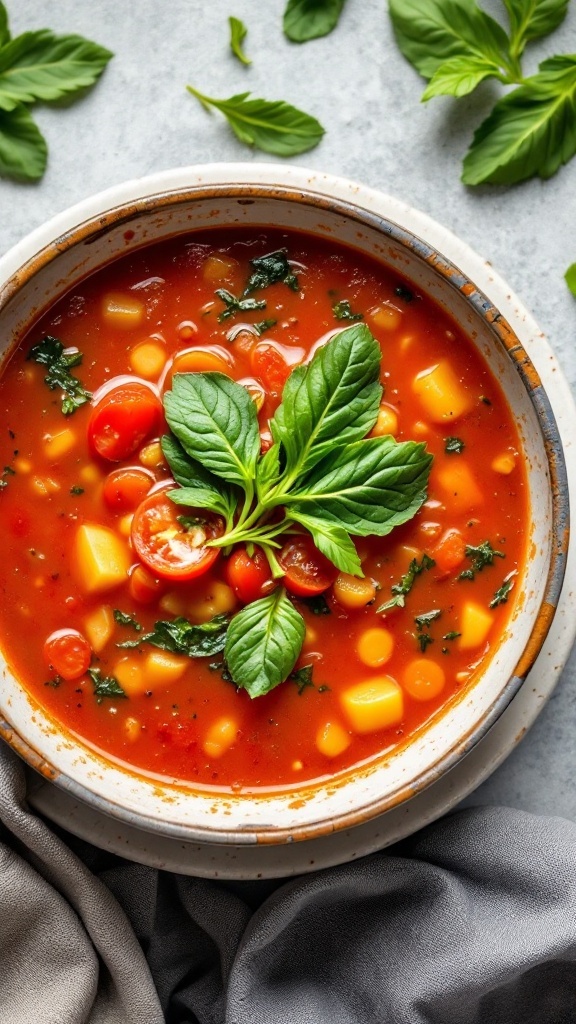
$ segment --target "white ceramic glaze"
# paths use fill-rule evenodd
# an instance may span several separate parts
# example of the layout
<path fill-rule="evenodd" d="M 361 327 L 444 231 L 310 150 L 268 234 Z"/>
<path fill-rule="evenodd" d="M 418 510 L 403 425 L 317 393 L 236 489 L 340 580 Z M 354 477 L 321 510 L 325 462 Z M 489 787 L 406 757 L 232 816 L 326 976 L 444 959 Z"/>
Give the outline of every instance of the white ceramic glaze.
<path fill-rule="evenodd" d="M 0 261 L 0 310 L 0 337 L 9 340 L 79 279 L 132 248 L 179 233 L 219 225 L 240 224 L 300 229 L 347 243 L 393 265 L 459 320 L 502 384 L 514 409 L 528 466 L 532 521 L 529 542 L 532 552 L 525 579 L 518 581 L 519 600 L 508 630 L 497 647 L 480 681 L 404 748 L 342 777 L 290 792 L 272 793 L 264 797 L 198 792 L 128 772 L 106 761 L 52 724 L 3 665 L 0 712 L 41 761 L 54 768 L 56 785 L 131 825 L 191 841 L 234 844 L 273 843 L 325 834 L 367 819 L 406 800 L 454 766 L 498 718 L 517 691 L 543 637 L 541 624 L 533 635 L 544 597 L 553 604 L 558 595 L 562 561 L 552 540 L 552 496 L 549 467 L 550 441 L 558 457 L 553 417 L 531 371 L 520 358 L 510 358 L 502 338 L 513 345 L 486 288 L 487 299 L 446 261 L 458 264 L 454 237 L 446 231 L 434 244 L 434 252 L 426 243 L 426 219 L 396 200 L 348 182 L 296 168 L 252 164 L 181 169 L 120 186 L 78 205 L 28 237 Z M 526 312 L 519 307 L 510 324 L 518 335 Z M 549 566 L 556 557 L 555 580 L 550 580 Z M 562 478 L 561 459 L 553 468 Z"/>

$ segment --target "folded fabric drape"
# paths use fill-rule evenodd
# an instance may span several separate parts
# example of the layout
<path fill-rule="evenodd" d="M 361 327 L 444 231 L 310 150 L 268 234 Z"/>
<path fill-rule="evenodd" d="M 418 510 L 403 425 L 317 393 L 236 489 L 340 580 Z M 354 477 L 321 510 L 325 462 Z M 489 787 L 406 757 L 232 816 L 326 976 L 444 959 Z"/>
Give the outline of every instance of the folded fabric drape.
<path fill-rule="evenodd" d="M 573 1024 L 576 1020 L 576 825 L 563 819 L 538 817 L 510 808 L 474 808 L 455 813 L 389 850 L 356 862 L 286 882 L 225 884 L 160 872 L 111 856 L 50 827 L 26 807 L 23 766 L 7 747 L 0 750 L 0 1021 L 4 1024 L 291 1024 Z"/>

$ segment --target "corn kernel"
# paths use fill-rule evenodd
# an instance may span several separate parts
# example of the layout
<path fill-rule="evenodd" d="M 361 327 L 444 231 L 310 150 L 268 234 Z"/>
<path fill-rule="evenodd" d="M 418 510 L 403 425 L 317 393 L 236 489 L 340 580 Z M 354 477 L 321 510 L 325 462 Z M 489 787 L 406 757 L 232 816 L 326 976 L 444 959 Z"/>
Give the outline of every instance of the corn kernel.
<path fill-rule="evenodd" d="M 337 757 L 347 749 L 351 742 L 350 734 L 337 722 L 328 722 L 318 729 L 316 737 L 316 746 L 320 753 L 329 758 Z"/>
<path fill-rule="evenodd" d="M 146 445 L 140 451 L 138 457 L 141 464 L 147 468 L 154 469 L 166 464 L 159 440 Z"/>
<path fill-rule="evenodd" d="M 131 742 L 133 742 L 137 740 L 141 732 L 142 727 L 140 720 L 129 715 L 125 720 L 124 725 L 124 731 L 127 739 Z"/>
<path fill-rule="evenodd" d="M 131 531 L 132 523 L 134 516 L 132 512 L 123 516 L 118 522 L 117 527 L 118 531 L 123 537 L 128 538 L 131 536 Z"/>
<path fill-rule="evenodd" d="M 387 674 L 372 678 L 355 685 L 342 692 L 340 699 L 342 709 L 352 729 L 361 734 L 372 732 L 399 724 L 404 714 L 403 693 L 397 682 Z"/>
<path fill-rule="evenodd" d="M 203 749 L 206 755 L 210 757 L 217 758 L 221 756 L 233 745 L 237 738 L 238 730 L 237 724 L 234 720 L 224 717 L 215 721 L 210 727 L 206 735 L 203 745 Z"/>
<path fill-rule="evenodd" d="M 382 627 L 374 627 L 364 631 L 359 638 L 357 645 L 357 652 L 360 659 L 366 666 L 373 668 L 380 667 L 388 661 L 392 655 L 394 647 L 394 637 L 390 631 Z"/>
<path fill-rule="evenodd" d="M 74 448 L 77 443 L 77 435 L 71 428 L 66 428 L 53 435 L 45 435 L 44 440 L 44 449 L 47 457 L 52 461 L 57 461 L 65 456 Z"/>
<path fill-rule="evenodd" d="M 345 608 L 352 609 L 362 608 L 375 599 L 376 593 L 376 589 L 374 584 L 369 578 L 358 578 L 346 573 L 340 573 L 333 585 L 332 591 L 335 599 Z"/>
<path fill-rule="evenodd" d="M 385 304 L 370 311 L 369 315 L 372 321 L 376 326 L 385 330 L 392 331 L 396 329 L 400 326 L 402 319 L 402 311 L 391 304 Z"/>
<path fill-rule="evenodd" d="M 215 580 L 206 585 L 201 596 L 190 602 L 187 606 L 187 614 L 193 623 L 202 623 L 219 614 L 226 614 L 234 610 L 237 604 L 237 599 L 232 589 L 226 584 L 221 581 Z"/>
<path fill-rule="evenodd" d="M 78 475 L 81 483 L 88 485 L 97 485 L 102 479 L 102 474 L 96 466 L 92 465 L 86 465 L 80 470 Z"/>
<path fill-rule="evenodd" d="M 510 452 L 505 452 L 495 458 L 492 462 L 491 466 L 494 471 L 502 475 L 508 475 L 512 473 L 516 465 L 516 453 Z"/>

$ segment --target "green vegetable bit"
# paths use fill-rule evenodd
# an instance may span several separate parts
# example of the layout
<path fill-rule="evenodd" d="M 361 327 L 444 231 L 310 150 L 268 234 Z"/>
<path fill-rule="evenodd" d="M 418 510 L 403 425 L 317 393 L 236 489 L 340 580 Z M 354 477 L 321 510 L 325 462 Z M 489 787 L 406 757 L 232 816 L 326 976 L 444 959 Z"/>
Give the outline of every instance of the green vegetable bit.
<path fill-rule="evenodd" d="M 141 624 L 131 616 L 129 614 L 125 613 L 118 609 L 113 609 L 113 617 L 116 623 L 123 626 L 132 628 L 139 633 L 142 629 Z"/>
<path fill-rule="evenodd" d="M 346 0 L 288 0 L 283 17 L 283 27 L 285 35 L 293 42 L 302 43 L 327 35 L 336 27 Z"/>
<path fill-rule="evenodd" d="M 464 441 L 457 437 L 450 436 L 444 439 L 445 443 L 445 447 L 444 449 L 446 454 L 453 454 L 455 453 L 460 454 L 465 449 L 465 445 Z"/>
<path fill-rule="evenodd" d="M 502 604 L 507 602 L 509 594 L 513 585 L 513 580 L 510 578 L 505 580 L 495 593 L 494 598 L 490 601 L 489 606 L 492 609 L 497 607 Z"/>
<path fill-rule="evenodd" d="M 362 313 L 352 311 L 349 300 L 344 299 L 333 304 L 332 308 L 334 316 L 338 320 L 359 321 L 365 319 Z"/>
<path fill-rule="evenodd" d="M 248 31 L 244 23 L 238 18 L 232 16 L 228 18 L 230 31 L 230 47 L 233 53 L 241 63 L 247 66 L 253 62 L 244 53 L 242 45 Z"/>
<path fill-rule="evenodd" d="M 87 672 L 92 680 L 94 687 L 94 694 L 99 705 L 104 699 L 127 698 L 126 694 L 114 676 L 103 676 L 101 670 L 96 667 L 88 668 Z"/>
<path fill-rule="evenodd" d="M 405 597 L 411 590 L 415 580 L 421 573 L 435 567 L 435 561 L 425 553 L 419 563 L 415 558 L 410 563 L 407 573 L 402 576 L 400 582 L 392 585 L 391 590 L 395 596 L 375 610 L 377 614 L 383 612 L 390 610 L 395 607 L 405 607 Z"/>
<path fill-rule="evenodd" d="M 462 571 L 457 578 L 460 580 L 474 580 L 476 574 L 482 571 L 486 567 L 494 564 L 494 558 L 505 558 L 505 554 L 494 549 L 488 539 L 477 546 L 467 545 L 465 549 L 465 555 L 472 560 L 472 565 L 467 569 Z"/>
<path fill-rule="evenodd" d="M 223 322 L 242 312 L 250 312 L 266 308 L 266 301 L 252 298 L 237 297 L 225 289 L 217 289 L 215 293 L 222 301 L 225 305 L 225 309 L 220 312 L 218 316 L 218 322 Z"/>
<path fill-rule="evenodd" d="M 134 641 L 126 641 L 116 644 L 120 648 L 134 648 L 147 643 L 172 653 L 185 655 L 192 658 L 211 656 L 221 652 L 224 648 L 229 621 L 229 616 L 220 614 L 203 624 L 193 624 L 183 617 L 178 617 L 172 620 L 161 620 L 156 622 L 152 631 L 143 635 Z"/>
<path fill-rule="evenodd" d="M 576 298 L 576 263 L 573 263 L 568 269 L 565 274 L 565 280 L 571 292 Z"/>
<path fill-rule="evenodd" d="M 47 367 L 47 373 L 44 379 L 50 390 L 60 389 L 65 392 L 61 407 L 62 413 L 67 416 L 72 414 L 83 405 L 90 401 L 92 394 L 85 389 L 81 381 L 69 372 L 71 368 L 81 364 L 83 358 L 81 352 L 64 353 L 64 346 L 61 341 L 51 336 L 47 335 L 31 348 L 26 358 Z"/>

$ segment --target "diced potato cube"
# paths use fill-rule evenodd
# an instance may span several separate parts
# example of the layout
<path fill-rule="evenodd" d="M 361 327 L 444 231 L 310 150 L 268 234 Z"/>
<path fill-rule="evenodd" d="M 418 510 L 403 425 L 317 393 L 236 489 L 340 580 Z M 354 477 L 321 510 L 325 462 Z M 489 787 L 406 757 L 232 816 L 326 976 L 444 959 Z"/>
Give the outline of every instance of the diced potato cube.
<path fill-rule="evenodd" d="M 351 738 L 348 732 L 338 722 L 328 722 L 317 731 L 316 744 L 317 748 L 325 757 L 332 758 L 336 757 L 347 749 L 351 742 Z"/>
<path fill-rule="evenodd" d="M 493 460 L 491 465 L 493 470 L 497 473 L 503 475 L 508 475 L 512 473 L 516 465 L 516 457 L 514 452 L 510 451 L 504 452 Z"/>
<path fill-rule="evenodd" d="M 113 667 L 112 674 L 128 697 L 137 696 L 146 692 L 149 688 L 147 680 L 143 671 L 142 661 L 140 657 L 136 655 L 131 655 L 121 658 Z"/>
<path fill-rule="evenodd" d="M 377 421 L 371 432 L 371 436 L 384 436 L 391 435 L 395 436 L 398 430 L 398 414 L 390 405 L 382 404 L 379 411 Z"/>
<path fill-rule="evenodd" d="M 203 265 L 202 272 L 204 279 L 209 282 L 215 283 L 227 280 L 233 273 L 239 269 L 239 264 L 237 260 L 224 254 L 213 254 L 208 256 Z"/>
<path fill-rule="evenodd" d="M 462 609 L 459 628 L 461 635 L 457 641 L 458 649 L 467 650 L 476 648 L 483 644 L 486 640 L 494 619 L 493 614 L 481 605 L 467 600 Z"/>
<path fill-rule="evenodd" d="M 474 402 L 474 397 L 460 382 L 451 366 L 445 359 L 437 364 L 423 371 L 416 376 L 412 385 L 413 391 L 419 398 L 430 419 L 436 423 L 444 424 L 448 421 L 454 420 L 472 410 Z"/>
<path fill-rule="evenodd" d="M 373 323 L 378 327 L 382 329 L 391 331 L 395 330 L 400 326 L 402 319 L 402 311 L 392 304 L 385 303 L 381 304 L 383 305 L 370 310 L 369 315 Z"/>
<path fill-rule="evenodd" d="M 84 620 L 84 632 L 92 648 L 96 653 L 100 653 L 111 638 L 115 629 L 115 623 L 112 608 L 108 605 L 101 605 L 89 613 Z"/>
<path fill-rule="evenodd" d="M 178 655 L 158 649 L 150 652 L 146 657 L 144 663 L 144 673 L 150 688 L 157 686 L 168 686 L 175 682 L 183 676 L 190 663 L 186 656 Z"/>
<path fill-rule="evenodd" d="M 387 675 L 379 675 L 357 684 L 342 692 L 340 699 L 342 709 L 352 729 L 359 734 L 368 733 L 397 725 L 402 719 L 404 712 L 403 690 L 394 679 Z"/>
<path fill-rule="evenodd" d="M 79 527 L 75 538 L 72 563 L 76 577 L 83 590 L 88 594 L 100 593 L 113 589 L 125 581 L 130 565 L 130 556 L 124 540 L 110 529 L 96 524 L 84 524 Z"/>
<path fill-rule="evenodd" d="M 170 591 L 161 597 L 159 602 L 159 606 L 164 613 L 175 616 L 185 616 L 187 609 L 184 597 L 178 591 Z"/>
<path fill-rule="evenodd" d="M 145 313 L 144 304 L 138 299 L 130 295 L 118 293 L 109 293 L 103 298 L 101 309 L 102 318 L 107 326 L 121 330 L 132 330 L 142 325 Z"/>
<path fill-rule="evenodd" d="M 206 735 L 203 745 L 203 749 L 206 755 L 213 758 L 217 758 L 221 756 L 233 745 L 237 738 L 238 732 L 238 725 L 234 720 L 224 717 L 216 720 L 210 727 Z"/>
<path fill-rule="evenodd" d="M 484 503 L 484 495 L 468 465 L 460 459 L 456 462 L 439 467 L 435 474 L 435 478 L 443 492 L 444 502 L 449 509 L 456 513 L 465 513 Z"/>
<path fill-rule="evenodd" d="M 54 435 L 46 435 L 44 438 L 44 447 L 47 457 L 52 461 L 58 461 L 70 452 L 75 446 L 77 442 L 77 435 L 71 428 L 65 428 Z"/>

